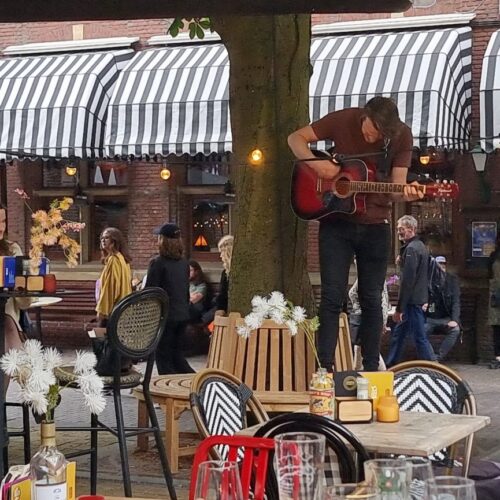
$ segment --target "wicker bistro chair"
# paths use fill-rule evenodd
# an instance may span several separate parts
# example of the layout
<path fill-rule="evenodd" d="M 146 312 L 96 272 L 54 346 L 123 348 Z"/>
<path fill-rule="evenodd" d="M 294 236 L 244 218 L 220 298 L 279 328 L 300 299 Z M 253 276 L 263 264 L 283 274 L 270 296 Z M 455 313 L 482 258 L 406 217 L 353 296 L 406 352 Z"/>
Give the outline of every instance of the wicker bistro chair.
<path fill-rule="evenodd" d="M 125 496 L 130 498 L 132 494 L 126 438 L 145 433 L 153 433 L 159 453 L 161 464 L 171 499 L 176 499 L 171 473 L 152 400 L 149 387 L 155 359 L 155 351 L 165 326 L 168 308 L 168 297 L 161 288 L 148 288 L 142 291 L 129 295 L 115 305 L 108 321 L 107 335 L 112 351 L 113 376 L 102 376 L 105 388 L 112 390 L 116 420 L 116 427 L 111 427 L 100 421 L 96 415 L 91 414 L 91 428 L 71 427 L 57 428 L 62 430 L 71 431 L 87 430 L 91 432 L 90 449 L 65 455 L 69 458 L 86 454 L 91 454 L 91 493 L 96 494 L 97 469 L 98 431 L 109 431 L 118 438 Z M 125 427 L 120 390 L 132 388 L 141 385 L 151 426 L 147 428 L 135 428 Z M 129 357 L 132 361 L 147 360 L 145 374 L 143 375 L 132 368 L 125 373 L 121 371 L 122 357 Z M 57 374 L 60 384 L 74 383 L 73 367 L 62 367 Z"/>
<path fill-rule="evenodd" d="M 311 432 L 324 435 L 326 443 L 325 458 L 325 479 L 333 484 L 359 482 L 364 478 L 363 464 L 369 457 L 367 450 L 355 435 L 341 424 L 322 416 L 306 413 L 297 412 L 280 415 L 270 420 L 259 428 L 254 434 L 255 437 L 262 437 L 273 438 L 279 434 L 291 432 Z M 272 483 L 275 479 L 270 466 L 269 477 Z M 274 491 L 274 487 L 269 490 Z"/>
<path fill-rule="evenodd" d="M 401 363 L 389 369 L 394 372 L 394 393 L 397 397 L 401 409 L 409 411 L 476 415 L 477 411 L 475 398 L 468 384 L 453 370 L 439 363 L 418 360 Z M 455 445 L 448 450 L 444 450 L 435 454 L 429 458 L 436 463 L 445 464 L 450 474 L 456 453 Z M 463 461 L 463 475 L 467 477 L 472 448 L 473 434 L 465 438 L 465 445 Z"/>
<path fill-rule="evenodd" d="M 215 435 L 231 436 L 247 427 L 247 412 L 253 420 L 252 424 L 267 422 L 269 418 L 262 404 L 256 399 L 251 390 L 235 376 L 221 370 L 205 369 L 197 374 L 192 381 L 190 397 L 191 408 L 195 422 L 199 432 L 203 438 Z M 228 448 L 224 446 L 217 446 L 211 449 L 212 458 L 227 460 Z"/>

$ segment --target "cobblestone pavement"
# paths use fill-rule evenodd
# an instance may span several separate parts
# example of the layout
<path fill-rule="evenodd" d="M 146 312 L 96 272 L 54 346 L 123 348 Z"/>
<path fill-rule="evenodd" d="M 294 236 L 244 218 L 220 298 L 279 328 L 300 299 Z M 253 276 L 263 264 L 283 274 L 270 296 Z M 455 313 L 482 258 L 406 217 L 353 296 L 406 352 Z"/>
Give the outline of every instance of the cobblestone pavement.
<path fill-rule="evenodd" d="M 467 380 L 476 396 L 478 404 L 478 413 L 492 417 L 492 424 L 487 428 L 477 432 L 474 447 L 474 457 L 487 458 L 500 462 L 500 370 L 491 370 L 485 365 L 450 365 L 455 369 Z M 165 498 L 168 496 L 161 470 L 157 453 L 155 449 L 143 453 L 136 449 L 135 438 L 130 438 L 128 442 L 131 474 L 133 483 L 133 494 L 137 497 Z M 98 493 L 102 494 L 118 496 L 123 494 L 118 444 L 111 434 L 103 432 L 99 436 L 99 468 Z M 67 388 L 62 394 L 62 401 L 56 412 L 56 421 L 58 425 L 89 425 L 89 415 L 78 392 Z M 88 433 L 82 432 L 78 433 L 58 432 L 58 445 L 63 453 L 88 447 Z M 187 498 L 192 457 L 183 457 L 180 461 L 180 470 L 174 477 L 175 486 L 180 499 Z M 79 457 L 77 461 L 77 494 L 84 494 L 89 492 L 89 457 Z M 137 404 L 135 398 L 127 391 L 123 391 L 122 396 L 126 424 L 135 425 L 137 417 Z M 22 438 L 12 438 L 9 450 L 10 464 L 22 463 Z M 186 412 L 181 416 L 180 423 L 181 431 L 191 431 L 196 430 L 190 412 Z M 112 424 L 114 420 L 114 411 L 112 397 L 108 396 L 108 405 L 102 417 L 103 422 Z M 8 426 L 14 428 L 19 426 L 19 410 L 8 409 Z M 33 453 L 39 445 L 39 428 L 33 419 L 31 429 Z M 197 357 L 188 359 L 195 369 L 202 369 L 205 364 L 205 357 Z M 16 401 L 17 386 L 13 382 L 9 388 L 7 397 L 8 401 Z M 157 411 L 161 426 L 164 421 L 163 412 Z M 64 358 L 72 359 L 73 352 L 66 352 Z"/>

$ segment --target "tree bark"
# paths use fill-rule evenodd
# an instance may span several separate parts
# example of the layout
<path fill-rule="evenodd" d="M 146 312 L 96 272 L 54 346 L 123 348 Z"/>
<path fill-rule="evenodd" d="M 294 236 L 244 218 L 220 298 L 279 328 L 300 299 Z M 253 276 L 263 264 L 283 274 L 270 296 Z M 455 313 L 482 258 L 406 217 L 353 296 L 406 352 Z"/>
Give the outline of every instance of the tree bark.
<path fill-rule="evenodd" d="M 275 290 L 282 291 L 288 299 L 311 310 L 313 303 L 312 290 L 307 271 L 307 225 L 296 218 L 291 210 L 289 195 L 293 158 L 287 144 L 287 137 L 290 132 L 309 123 L 308 107 L 310 66 L 309 60 L 310 40 L 310 15 L 289 15 L 285 16 L 233 17 L 229 16 L 213 18 L 214 28 L 220 35 L 229 53 L 230 65 L 230 99 L 233 152 L 231 171 L 237 197 L 235 212 L 235 241 L 230 276 L 230 310 L 246 313 L 250 310 L 252 297 L 256 294 L 267 294 Z M 264 159 L 261 165 L 255 167 L 249 163 L 248 156 L 255 147 L 263 151 Z"/>

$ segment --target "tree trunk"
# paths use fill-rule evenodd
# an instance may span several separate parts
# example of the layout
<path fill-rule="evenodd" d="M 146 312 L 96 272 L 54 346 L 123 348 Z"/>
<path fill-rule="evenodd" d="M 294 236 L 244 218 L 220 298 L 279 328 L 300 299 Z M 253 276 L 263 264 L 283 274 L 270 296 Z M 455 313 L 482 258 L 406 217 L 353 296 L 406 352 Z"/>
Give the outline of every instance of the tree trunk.
<path fill-rule="evenodd" d="M 310 40 L 310 15 L 289 15 L 288 16 L 218 17 L 213 19 L 215 29 L 220 35 L 229 53 L 230 65 L 230 99 L 233 152 L 231 174 L 236 190 L 237 201 L 235 209 L 235 241 L 230 276 L 230 310 L 247 313 L 251 307 L 251 299 L 256 294 L 267 294 L 275 290 L 282 291 L 294 304 L 305 306 L 310 312 L 313 305 L 312 290 L 307 271 L 307 225 L 296 218 L 291 210 L 289 196 L 293 157 L 287 145 L 287 137 L 290 132 L 309 123 L 308 107 L 310 66 L 309 60 Z M 263 151 L 264 159 L 260 166 L 252 166 L 248 160 L 248 155 L 255 147 Z"/>

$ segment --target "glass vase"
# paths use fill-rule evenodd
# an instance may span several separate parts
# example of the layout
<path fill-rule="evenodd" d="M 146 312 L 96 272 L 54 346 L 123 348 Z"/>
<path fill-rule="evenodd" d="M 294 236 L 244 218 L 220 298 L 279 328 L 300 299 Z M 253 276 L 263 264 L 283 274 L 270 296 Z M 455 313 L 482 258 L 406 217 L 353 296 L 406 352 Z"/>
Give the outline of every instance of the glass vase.
<path fill-rule="evenodd" d="M 63 454 L 57 449 L 55 423 L 47 423 L 43 422 L 41 425 L 41 444 L 39 450 L 32 458 L 30 462 L 30 472 L 32 493 L 31 500 L 67 500 L 67 488 L 66 469 L 67 463 Z"/>

